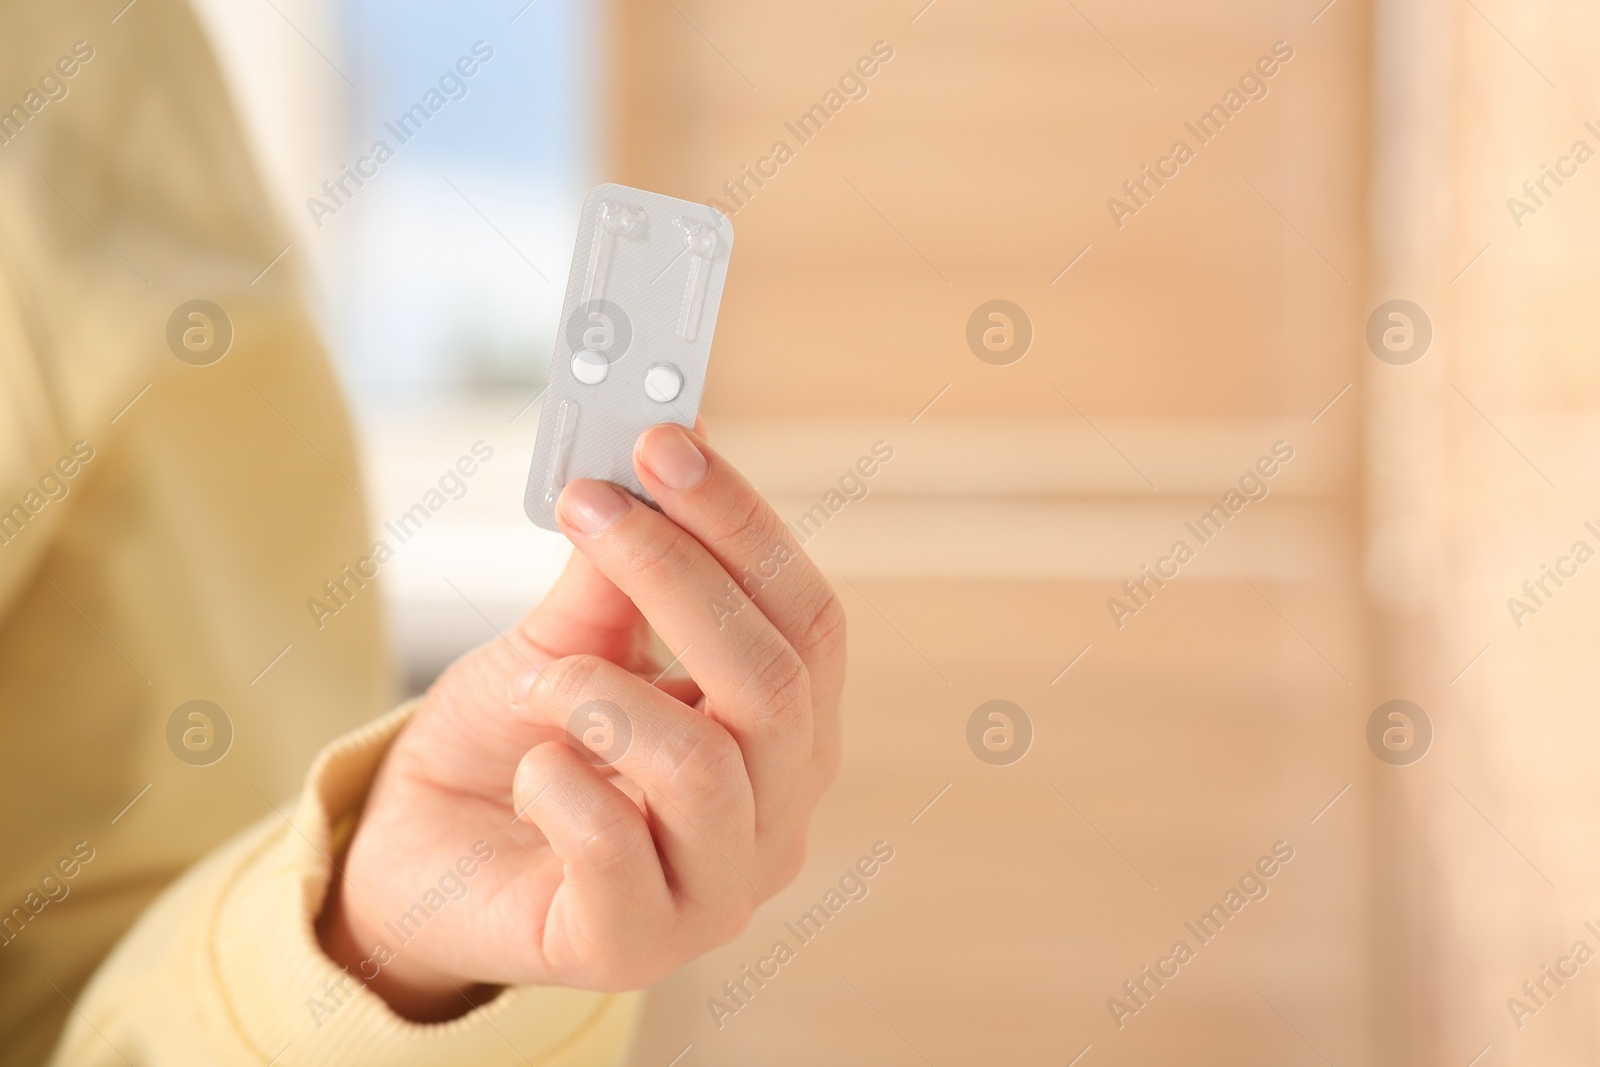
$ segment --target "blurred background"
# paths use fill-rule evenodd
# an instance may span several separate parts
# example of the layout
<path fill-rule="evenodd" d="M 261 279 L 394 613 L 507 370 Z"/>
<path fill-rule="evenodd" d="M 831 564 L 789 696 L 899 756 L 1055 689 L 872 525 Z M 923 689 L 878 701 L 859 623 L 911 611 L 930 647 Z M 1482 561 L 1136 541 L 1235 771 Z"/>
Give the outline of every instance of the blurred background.
<path fill-rule="evenodd" d="M 1579 1064 L 1600 1055 L 1595 976 L 1524 992 L 1580 940 L 1600 949 L 1593 682 L 1600 581 L 1581 569 L 1529 600 L 1525 591 L 1599 520 L 1595 268 L 1600 183 L 1574 142 L 1600 149 L 1596 9 L 1546 0 L 1358 0 L 1151 2 L 528 0 L 379 4 L 366 0 L 198 1 L 357 415 L 374 526 L 405 507 L 477 438 L 495 446 L 496 462 L 383 573 L 388 613 L 409 689 L 524 611 L 560 569 L 566 542 L 529 526 L 519 506 L 579 202 L 590 184 L 615 180 L 730 209 L 738 234 L 704 410 L 713 439 L 794 519 L 880 441 L 894 458 L 808 545 L 844 596 L 852 622 L 845 771 L 817 815 L 807 871 L 738 940 L 677 973 L 651 996 L 634 1064 L 1031 1063 Z M 852 904 L 735 1015 L 718 1020 L 707 1004 L 880 839 L 895 849 L 865 900 Z M 494 49 L 467 89 L 334 214 L 306 205 L 479 40 Z M 1294 856 L 1210 944 L 1187 931 L 1280 841 Z M 1293 455 L 1203 547 L 1187 529 L 1280 442 Z M 992 699 L 1013 703 L 1011 750 L 969 743 L 969 720 Z M 1181 538 L 1198 550 L 1173 579 L 1127 592 Z M 1162 988 L 1141 977 L 1182 938 L 1198 951 Z M 820 103 L 830 117 L 805 140 L 790 125 Z M 864 56 L 875 71 L 828 100 Z M 1403 723 L 1374 713 L 1397 698 L 1412 702 Z"/>

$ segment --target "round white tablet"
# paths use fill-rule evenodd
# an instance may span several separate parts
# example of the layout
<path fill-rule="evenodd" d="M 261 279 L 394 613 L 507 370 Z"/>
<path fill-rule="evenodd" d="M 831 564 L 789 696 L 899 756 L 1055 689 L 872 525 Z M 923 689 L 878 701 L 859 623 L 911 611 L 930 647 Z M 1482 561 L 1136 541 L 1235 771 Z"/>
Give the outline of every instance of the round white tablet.
<path fill-rule="evenodd" d="M 645 376 L 645 390 L 648 397 L 657 403 L 665 403 L 676 399 L 682 389 L 683 381 L 681 373 L 674 366 L 663 364 L 657 364 L 648 369 Z"/>
<path fill-rule="evenodd" d="M 573 375 L 581 384 L 594 385 L 604 380 L 609 368 L 609 363 L 603 354 L 585 348 L 573 356 L 571 367 Z"/>

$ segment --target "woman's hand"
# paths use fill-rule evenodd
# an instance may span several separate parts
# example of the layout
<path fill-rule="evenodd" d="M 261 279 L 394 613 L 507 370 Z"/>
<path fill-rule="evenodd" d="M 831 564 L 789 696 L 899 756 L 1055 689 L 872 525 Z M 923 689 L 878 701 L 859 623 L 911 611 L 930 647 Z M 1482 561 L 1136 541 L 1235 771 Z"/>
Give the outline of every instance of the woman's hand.
<path fill-rule="evenodd" d="M 562 492 L 557 517 L 577 549 L 553 590 L 515 629 L 459 659 L 437 680 L 385 759 L 318 927 L 325 949 L 407 1017 L 433 1020 L 463 1013 L 487 984 L 554 984 L 611 991 L 644 987 L 743 931 L 755 907 L 794 879 L 803 862 L 809 812 L 836 773 L 840 757 L 839 703 L 845 668 L 845 620 L 839 600 L 772 508 L 699 435 L 665 423 L 640 436 L 633 463 L 664 515 L 605 482 L 575 481 Z M 691 676 L 672 680 L 646 655 L 647 620 Z"/>

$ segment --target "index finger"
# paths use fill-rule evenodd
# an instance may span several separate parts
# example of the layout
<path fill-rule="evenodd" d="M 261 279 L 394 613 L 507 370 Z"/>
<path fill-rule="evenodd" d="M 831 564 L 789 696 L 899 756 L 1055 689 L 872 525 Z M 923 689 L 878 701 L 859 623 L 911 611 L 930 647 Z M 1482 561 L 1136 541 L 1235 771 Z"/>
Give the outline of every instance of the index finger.
<path fill-rule="evenodd" d="M 749 482 L 699 435 L 670 422 L 650 428 L 637 441 L 633 460 L 642 482 L 668 517 L 698 539 L 737 583 L 738 591 L 758 607 L 795 650 L 810 671 L 816 716 L 817 741 L 824 756 L 836 751 L 838 735 L 837 702 L 843 683 L 845 664 L 845 620 L 842 606 L 825 577 L 800 547 L 789 527 Z"/>
<path fill-rule="evenodd" d="M 708 700 L 707 712 L 735 737 L 756 803 L 756 833 L 762 839 L 776 833 L 790 841 L 804 820 L 795 818 L 814 802 L 814 712 L 812 680 L 805 662 L 766 615 L 745 603 L 726 608 L 734 580 L 704 544 L 667 516 L 607 483 L 581 479 L 566 484 L 557 503 L 556 515 L 573 543 L 635 602 L 665 643 L 673 648 Z"/>

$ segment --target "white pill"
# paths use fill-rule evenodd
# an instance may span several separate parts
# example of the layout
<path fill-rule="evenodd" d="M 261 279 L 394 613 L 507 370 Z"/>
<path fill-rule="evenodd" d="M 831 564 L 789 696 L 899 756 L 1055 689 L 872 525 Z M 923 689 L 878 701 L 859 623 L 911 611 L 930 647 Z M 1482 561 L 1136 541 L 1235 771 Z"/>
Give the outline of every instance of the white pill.
<path fill-rule="evenodd" d="M 674 367 L 664 364 L 657 364 L 648 369 L 645 376 L 645 392 L 650 399 L 659 403 L 667 403 L 677 398 L 683 386 L 682 374 Z"/>
<path fill-rule="evenodd" d="M 604 380 L 610 366 L 604 355 L 591 350 L 586 349 L 580 351 L 573 356 L 571 367 L 573 375 L 581 384 L 594 385 Z"/>

